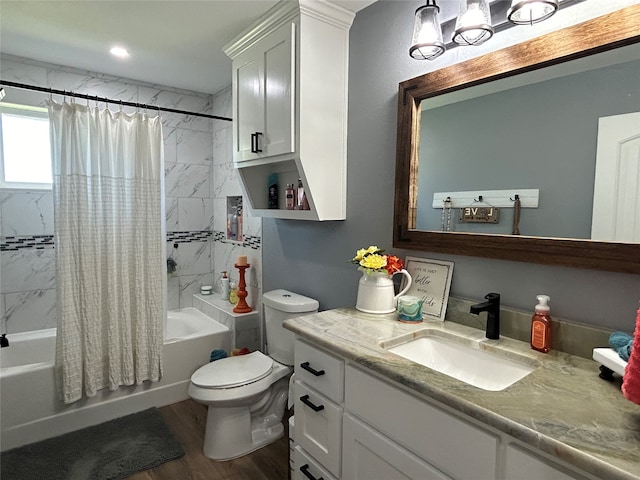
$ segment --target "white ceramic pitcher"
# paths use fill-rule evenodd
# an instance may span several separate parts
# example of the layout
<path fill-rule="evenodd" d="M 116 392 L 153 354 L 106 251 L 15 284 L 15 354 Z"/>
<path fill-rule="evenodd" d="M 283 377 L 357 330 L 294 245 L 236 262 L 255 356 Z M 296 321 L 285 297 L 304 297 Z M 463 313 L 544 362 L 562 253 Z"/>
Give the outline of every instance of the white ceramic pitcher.
<path fill-rule="evenodd" d="M 407 270 L 403 269 L 396 273 L 400 273 L 406 276 L 406 285 L 404 289 L 395 296 L 394 287 L 392 276 L 385 272 L 374 272 L 368 273 L 364 272 L 359 282 L 356 306 L 356 309 L 366 313 L 383 314 L 395 312 L 398 297 L 402 295 L 408 291 L 412 283 L 412 279 Z"/>

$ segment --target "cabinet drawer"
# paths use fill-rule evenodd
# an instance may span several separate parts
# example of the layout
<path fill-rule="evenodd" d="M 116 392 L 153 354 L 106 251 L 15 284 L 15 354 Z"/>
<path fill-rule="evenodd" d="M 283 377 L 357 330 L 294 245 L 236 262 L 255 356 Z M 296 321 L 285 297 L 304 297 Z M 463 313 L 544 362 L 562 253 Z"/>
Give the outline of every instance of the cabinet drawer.
<path fill-rule="evenodd" d="M 344 368 L 344 364 L 343 360 L 308 344 L 298 339 L 295 344 L 295 372 L 296 378 L 302 381 L 330 399 L 340 404 L 343 400 Z"/>
<path fill-rule="evenodd" d="M 343 425 L 343 435 L 344 451 L 348 453 L 343 458 L 343 478 L 351 480 L 380 480 L 399 479 L 426 480 L 452 480 L 433 467 L 386 437 L 349 415 L 345 413 Z"/>
<path fill-rule="evenodd" d="M 294 383 L 295 399 L 294 405 L 295 413 L 295 441 L 299 445 L 317 461 L 335 476 L 340 478 L 341 460 L 342 418 L 343 409 L 325 397 L 319 394 L 296 379 Z"/>
<path fill-rule="evenodd" d="M 293 453 L 295 466 L 291 476 L 291 480 L 335 480 L 335 477 L 332 475 L 324 468 L 304 451 L 300 446 L 295 446 Z"/>
<path fill-rule="evenodd" d="M 448 475 L 460 480 L 496 479 L 496 460 L 499 437 L 479 428 L 472 424 L 398 388 L 349 365 L 345 374 L 345 409 L 354 412 L 367 423 Z"/>

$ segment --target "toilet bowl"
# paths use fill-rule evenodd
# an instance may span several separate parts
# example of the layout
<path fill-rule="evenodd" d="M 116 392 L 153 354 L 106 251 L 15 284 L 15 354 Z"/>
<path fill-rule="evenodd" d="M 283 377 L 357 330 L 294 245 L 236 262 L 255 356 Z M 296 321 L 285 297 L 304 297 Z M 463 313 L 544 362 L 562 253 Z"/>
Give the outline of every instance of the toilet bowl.
<path fill-rule="evenodd" d="M 247 454 L 280 438 L 285 431 L 281 421 L 287 401 L 288 381 L 292 371 L 291 367 L 280 364 L 261 352 L 257 351 L 250 354 L 218 360 L 198 369 L 191 378 L 188 394 L 196 401 L 208 405 L 207 419 L 203 449 L 206 456 L 215 460 L 229 460 Z"/>
<path fill-rule="evenodd" d="M 263 295 L 266 333 L 269 355 L 256 351 L 249 354 L 225 358 L 200 367 L 192 376 L 188 392 L 192 399 L 208 406 L 203 453 L 209 458 L 220 461 L 230 460 L 242 456 L 271 443 L 283 436 L 284 428 L 282 421 L 287 402 L 289 379 L 293 371 L 293 334 L 282 327 L 283 320 L 317 311 L 318 301 L 284 290 L 274 290 Z"/>

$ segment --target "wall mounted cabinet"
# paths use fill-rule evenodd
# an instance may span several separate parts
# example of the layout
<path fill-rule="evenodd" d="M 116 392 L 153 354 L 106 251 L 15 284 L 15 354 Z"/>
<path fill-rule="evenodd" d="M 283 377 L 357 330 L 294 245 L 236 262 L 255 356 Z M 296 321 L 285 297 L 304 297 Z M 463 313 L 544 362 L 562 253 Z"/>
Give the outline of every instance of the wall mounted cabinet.
<path fill-rule="evenodd" d="M 252 214 L 257 216 L 312 220 L 341 220 L 346 218 L 346 160 L 348 61 L 348 35 L 354 14 L 332 4 L 307 0 L 280 2 L 255 23 L 226 46 L 223 51 L 233 60 L 233 158 Z M 298 185 L 298 179 L 302 179 L 310 210 L 286 210 L 285 205 L 286 184 Z M 275 173 L 278 179 L 278 209 L 268 208 L 268 180 Z"/>

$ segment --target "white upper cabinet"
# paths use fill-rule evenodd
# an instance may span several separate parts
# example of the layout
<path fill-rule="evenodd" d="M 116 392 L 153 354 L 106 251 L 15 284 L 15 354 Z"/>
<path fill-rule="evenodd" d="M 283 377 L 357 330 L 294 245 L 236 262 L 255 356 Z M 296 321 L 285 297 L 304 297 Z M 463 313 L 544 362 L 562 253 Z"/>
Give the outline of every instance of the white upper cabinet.
<path fill-rule="evenodd" d="M 251 213 L 257 216 L 313 220 L 344 220 L 346 216 L 347 91 L 348 85 L 348 35 L 355 14 L 332 4 L 317 0 L 280 1 L 255 23 L 226 46 L 224 52 L 233 60 L 233 157 Z M 286 184 L 298 185 L 298 179 L 302 180 L 310 210 L 286 210 L 285 205 Z M 268 208 L 268 180 L 277 176 L 278 194 L 278 208 Z"/>

